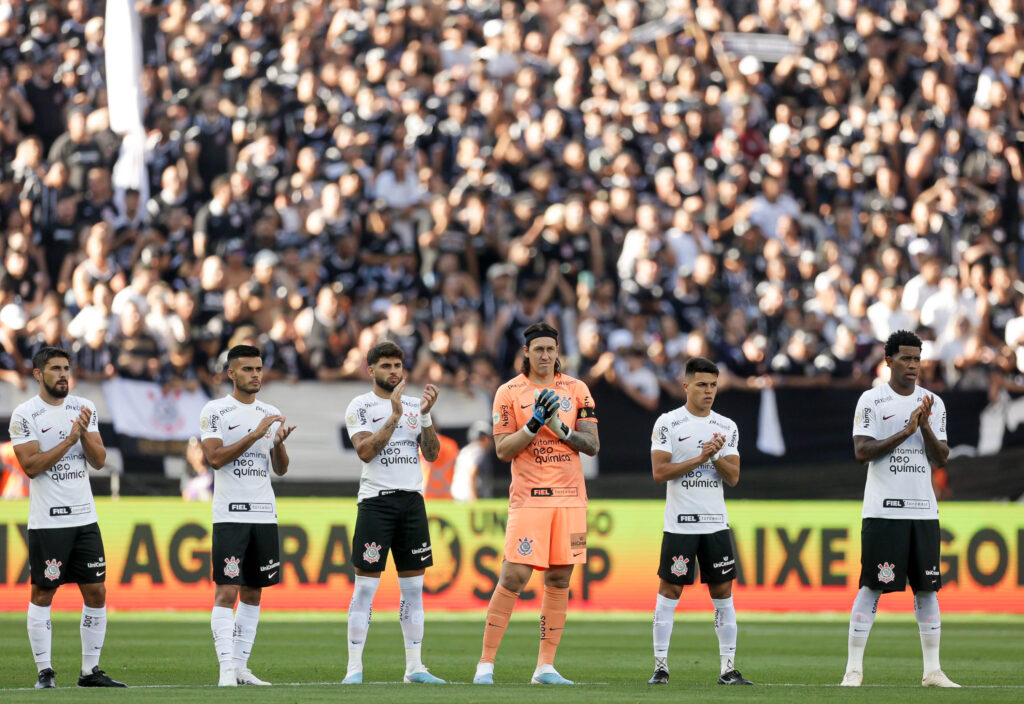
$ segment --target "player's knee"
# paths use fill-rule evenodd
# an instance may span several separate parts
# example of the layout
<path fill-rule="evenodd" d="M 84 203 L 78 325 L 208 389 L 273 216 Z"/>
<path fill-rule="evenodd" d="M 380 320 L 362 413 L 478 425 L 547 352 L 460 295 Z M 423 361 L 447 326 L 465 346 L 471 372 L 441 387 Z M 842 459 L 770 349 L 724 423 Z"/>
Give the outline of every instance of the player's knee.
<path fill-rule="evenodd" d="M 44 589 L 33 584 L 30 602 L 34 605 L 42 607 L 49 607 L 51 604 L 57 589 Z"/>
<path fill-rule="evenodd" d="M 256 606 L 260 605 L 261 595 L 261 588 L 255 587 L 241 587 L 239 590 L 239 600 L 247 605 Z"/>
<path fill-rule="evenodd" d="M 215 605 L 219 607 L 234 608 L 239 592 L 239 587 L 231 585 L 217 585 L 215 593 Z"/>
<path fill-rule="evenodd" d="M 719 599 L 724 599 L 732 596 L 732 580 L 724 582 L 709 584 L 709 592 L 712 598 Z"/>
<path fill-rule="evenodd" d="M 662 581 L 659 587 L 659 594 L 664 597 L 669 599 L 678 600 L 681 596 L 683 589 L 682 585 L 673 584 L 662 580 Z"/>
<path fill-rule="evenodd" d="M 83 596 L 83 600 L 86 606 L 90 608 L 102 608 L 105 604 L 106 589 L 104 584 L 99 583 L 97 584 L 85 584 L 81 585 L 81 591 Z"/>

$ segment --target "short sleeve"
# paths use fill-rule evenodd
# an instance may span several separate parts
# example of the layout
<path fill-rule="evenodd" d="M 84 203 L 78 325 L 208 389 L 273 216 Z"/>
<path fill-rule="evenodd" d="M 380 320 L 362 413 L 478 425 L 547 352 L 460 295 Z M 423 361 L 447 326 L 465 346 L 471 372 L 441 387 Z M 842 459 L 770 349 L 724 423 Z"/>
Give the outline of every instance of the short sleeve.
<path fill-rule="evenodd" d="M 27 443 L 38 439 L 28 418 L 20 413 L 16 413 L 12 417 L 10 422 L 9 431 L 12 445 L 15 446 Z"/>
<path fill-rule="evenodd" d="M 200 421 L 201 441 L 210 438 L 215 438 L 223 440 L 221 425 L 221 419 L 215 404 L 207 404 L 201 412 Z"/>
<path fill-rule="evenodd" d="M 597 422 L 596 408 L 594 400 L 587 385 L 581 381 L 576 386 L 576 391 L 575 404 L 577 411 L 577 420 L 584 420 Z"/>
<path fill-rule="evenodd" d="M 350 438 L 354 437 L 356 434 L 364 432 L 373 432 L 368 416 L 366 407 L 357 398 L 350 403 L 346 411 L 346 425 Z"/>
<path fill-rule="evenodd" d="M 511 393 L 508 387 L 503 386 L 498 391 L 495 397 L 492 412 L 493 435 L 508 434 L 518 431 L 518 427 Z"/>
<path fill-rule="evenodd" d="M 673 450 L 669 434 L 669 430 L 668 419 L 666 415 L 662 415 L 658 419 L 655 424 L 652 434 L 652 438 L 651 451 L 663 451 L 671 454 Z"/>
<path fill-rule="evenodd" d="M 932 430 L 938 440 L 943 441 L 947 441 L 947 412 L 943 401 L 937 395 L 933 395 L 934 400 L 931 414 L 929 420 Z"/>
<path fill-rule="evenodd" d="M 860 397 L 856 411 L 853 427 L 853 436 L 865 436 L 874 439 L 878 439 L 878 422 L 877 415 L 870 402 L 869 396 L 865 393 Z"/>
<path fill-rule="evenodd" d="M 738 447 L 738 427 L 735 422 L 731 422 L 731 429 L 728 433 L 725 443 L 718 453 L 720 457 L 735 456 L 739 456 Z"/>
<path fill-rule="evenodd" d="M 98 423 L 98 414 L 95 405 L 90 401 L 87 406 L 91 413 L 90 419 L 87 430 L 89 432 L 99 432 Z"/>

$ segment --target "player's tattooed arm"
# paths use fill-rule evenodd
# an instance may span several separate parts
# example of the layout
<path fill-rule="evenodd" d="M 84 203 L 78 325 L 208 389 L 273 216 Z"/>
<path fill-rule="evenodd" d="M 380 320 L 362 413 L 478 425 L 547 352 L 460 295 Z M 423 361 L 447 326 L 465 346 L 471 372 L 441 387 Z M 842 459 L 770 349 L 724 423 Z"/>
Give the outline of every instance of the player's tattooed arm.
<path fill-rule="evenodd" d="M 593 456 L 597 454 L 600 448 L 600 444 L 597 423 L 588 420 L 577 424 L 577 427 L 565 442 L 578 451 L 589 456 Z"/>
<path fill-rule="evenodd" d="M 424 457 L 428 462 L 432 462 L 436 460 L 439 455 L 440 449 L 440 443 L 435 429 L 433 425 L 427 427 L 423 427 L 419 439 L 420 447 Z"/>
<path fill-rule="evenodd" d="M 363 462 L 371 462 L 389 443 L 394 432 L 397 428 L 402 416 L 393 414 L 384 425 L 376 433 L 362 432 L 352 437 L 352 441 L 358 455 Z"/>

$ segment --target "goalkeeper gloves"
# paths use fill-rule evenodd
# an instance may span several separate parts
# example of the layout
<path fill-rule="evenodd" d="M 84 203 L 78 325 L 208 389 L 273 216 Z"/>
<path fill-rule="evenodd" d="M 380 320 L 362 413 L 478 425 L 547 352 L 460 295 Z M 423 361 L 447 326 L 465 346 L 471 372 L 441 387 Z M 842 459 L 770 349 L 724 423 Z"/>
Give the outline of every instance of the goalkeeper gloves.
<path fill-rule="evenodd" d="M 526 431 L 528 435 L 533 436 L 538 432 L 541 426 L 545 424 L 552 415 L 556 415 L 560 399 L 551 389 L 543 389 L 536 394 L 534 409 L 531 417 L 526 424 Z"/>
<path fill-rule="evenodd" d="M 559 440 L 566 441 L 572 433 L 571 429 L 561 421 L 557 413 L 557 407 L 555 411 L 547 420 L 546 424 L 559 439 Z"/>

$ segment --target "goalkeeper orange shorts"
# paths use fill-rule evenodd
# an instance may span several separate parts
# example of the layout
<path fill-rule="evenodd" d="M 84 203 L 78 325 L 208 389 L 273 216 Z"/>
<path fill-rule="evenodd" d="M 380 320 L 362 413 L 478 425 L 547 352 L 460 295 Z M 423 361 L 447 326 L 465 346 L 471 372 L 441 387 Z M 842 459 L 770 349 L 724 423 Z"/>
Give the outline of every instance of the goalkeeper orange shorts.
<path fill-rule="evenodd" d="M 586 549 L 587 511 L 586 507 L 522 507 L 509 509 L 506 531 L 504 559 L 512 563 L 529 565 L 542 570 L 554 565 L 583 564 L 587 560 Z"/>

